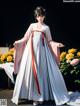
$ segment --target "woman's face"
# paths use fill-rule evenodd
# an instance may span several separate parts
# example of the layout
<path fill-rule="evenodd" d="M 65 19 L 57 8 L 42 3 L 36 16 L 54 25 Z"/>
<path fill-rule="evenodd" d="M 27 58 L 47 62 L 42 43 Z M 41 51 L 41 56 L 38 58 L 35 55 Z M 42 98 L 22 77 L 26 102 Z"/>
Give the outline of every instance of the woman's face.
<path fill-rule="evenodd" d="M 38 22 L 42 23 L 44 20 L 45 16 L 37 16 L 36 18 Z"/>

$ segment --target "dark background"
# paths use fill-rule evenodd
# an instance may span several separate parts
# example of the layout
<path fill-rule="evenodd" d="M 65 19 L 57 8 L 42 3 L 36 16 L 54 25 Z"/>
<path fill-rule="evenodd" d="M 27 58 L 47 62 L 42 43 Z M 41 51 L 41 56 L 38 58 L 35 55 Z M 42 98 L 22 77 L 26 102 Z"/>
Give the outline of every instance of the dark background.
<path fill-rule="evenodd" d="M 0 2 L 0 46 L 8 46 L 12 47 L 15 40 L 17 40 L 23 37 L 30 23 L 35 22 L 34 17 L 34 10 L 36 7 L 37 6 L 43 6 L 46 10 L 47 14 L 46 15 L 46 25 L 47 23 L 50 27 L 53 40 L 64 43 L 66 48 L 80 48 L 79 42 L 80 42 L 79 36 L 80 34 L 80 3 L 63 3 L 63 1 L 61 0 L 29 0 L 23 1 L 25 0 L 19 1 L 18 0 L 14 1 L 10 0 L 12 1 L 5 0 L 4 2 L 4 0 Z"/>

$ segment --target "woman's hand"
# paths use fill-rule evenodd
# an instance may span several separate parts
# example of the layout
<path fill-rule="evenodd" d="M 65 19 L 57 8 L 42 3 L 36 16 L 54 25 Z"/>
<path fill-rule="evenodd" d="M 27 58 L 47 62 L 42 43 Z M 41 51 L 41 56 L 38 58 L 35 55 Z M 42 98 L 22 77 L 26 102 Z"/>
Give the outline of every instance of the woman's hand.
<path fill-rule="evenodd" d="M 63 47 L 65 46 L 61 43 L 56 42 L 52 41 L 48 43 L 53 47 L 55 46 L 59 47 Z"/>
<path fill-rule="evenodd" d="M 15 45 L 20 43 L 20 41 L 16 41 L 12 44 L 15 46 Z"/>
<path fill-rule="evenodd" d="M 65 46 L 61 43 L 59 43 L 58 47 L 63 47 Z"/>
<path fill-rule="evenodd" d="M 63 47 L 65 46 L 61 43 L 60 42 L 58 47 Z"/>

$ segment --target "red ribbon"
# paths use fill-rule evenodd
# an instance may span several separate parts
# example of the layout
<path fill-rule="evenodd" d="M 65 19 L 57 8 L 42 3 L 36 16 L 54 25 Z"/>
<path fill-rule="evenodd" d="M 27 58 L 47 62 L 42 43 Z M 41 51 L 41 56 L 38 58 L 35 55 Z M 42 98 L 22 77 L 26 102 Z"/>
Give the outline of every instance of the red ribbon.
<path fill-rule="evenodd" d="M 31 47 L 32 59 L 32 68 L 34 75 L 35 80 L 36 82 L 38 93 L 41 94 L 40 91 L 40 89 L 38 79 L 36 71 L 36 65 L 34 56 L 33 43 L 33 34 L 31 37 Z"/>
<path fill-rule="evenodd" d="M 36 82 L 38 93 L 41 94 L 40 89 L 39 83 L 36 71 L 36 64 L 34 55 L 33 42 L 34 31 L 32 32 L 31 41 L 31 47 L 32 59 L 32 68 L 34 75 L 35 80 Z M 38 31 L 39 32 L 43 33 L 42 34 L 42 42 L 44 46 L 44 32 Z M 37 31 L 36 29 L 35 31 Z"/>
<path fill-rule="evenodd" d="M 44 47 L 44 32 L 42 32 L 42 41 Z"/>

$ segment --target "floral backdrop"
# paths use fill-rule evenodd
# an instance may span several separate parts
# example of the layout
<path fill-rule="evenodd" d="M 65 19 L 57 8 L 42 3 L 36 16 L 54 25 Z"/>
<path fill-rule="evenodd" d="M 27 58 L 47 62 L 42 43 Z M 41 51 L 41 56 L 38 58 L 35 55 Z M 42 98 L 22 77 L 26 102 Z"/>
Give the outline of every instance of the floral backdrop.
<path fill-rule="evenodd" d="M 80 49 L 72 48 L 61 52 L 60 57 L 60 66 L 59 67 L 63 76 L 68 89 L 69 90 L 80 90 Z M 15 52 L 14 48 L 10 48 L 12 49 L 8 49 L 10 50 L 4 54 L 0 53 L 0 64 L 2 64 L 8 62 L 9 63 L 10 62 L 14 62 L 14 50 Z"/>
<path fill-rule="evenodd" d="M 65 51 L 61 52 L 60 57 L 60 69 L 63 75 L 67 86 L 69 90 L 80 90 L 80 49 L 72 48 L 70 49 L 69 49 Z"/>
<path fill-rule="evenodd" d="M 10 50 L 4 54 L 3 55 L 0 51 L 0 64 L 8 62 L 14 62 L 14 48 L 10 48 L 12 49 L 8 49 Z"/>

